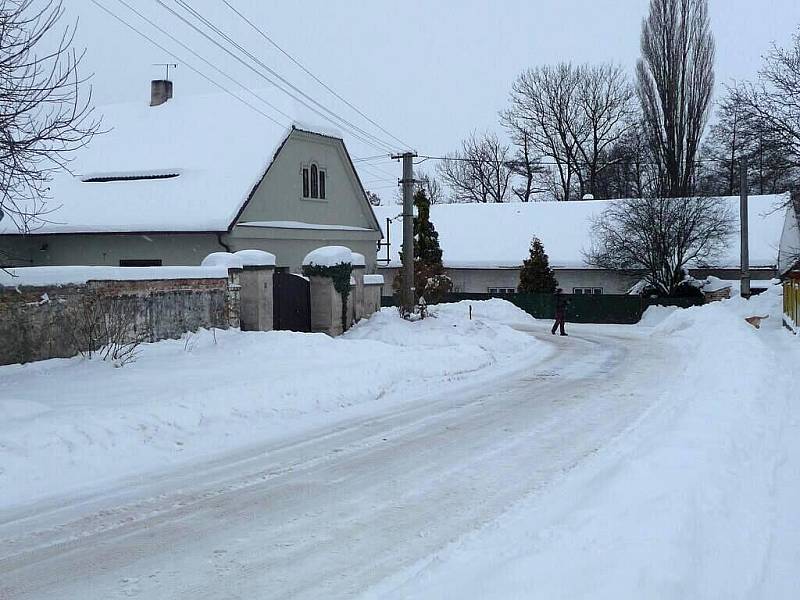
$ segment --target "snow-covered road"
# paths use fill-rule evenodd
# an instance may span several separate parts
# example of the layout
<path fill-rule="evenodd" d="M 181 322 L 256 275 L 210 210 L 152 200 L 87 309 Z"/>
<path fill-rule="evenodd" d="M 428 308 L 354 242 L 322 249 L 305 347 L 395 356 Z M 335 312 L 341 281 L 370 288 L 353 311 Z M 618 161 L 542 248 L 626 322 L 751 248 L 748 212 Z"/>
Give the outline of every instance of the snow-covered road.
<path fill-rule="evenodd" d="M 337 598 L 355 596 L 489 522 L 532 492 L 551 486 L 582 461 L 634 425 L 655 399 L 642 390 L 664 372 L 665 342 L 627 327 L 575 327 L 570 338 L 553 337 L 538 323 L 529 332 L 558 350 L 544 361 L 521 356 L 515 372 L 474 385 L 438 387 L 403 404 L 280 441 L 122 483 L 104 491 L 0 512 L 0 598 L 227 598 Z"/>

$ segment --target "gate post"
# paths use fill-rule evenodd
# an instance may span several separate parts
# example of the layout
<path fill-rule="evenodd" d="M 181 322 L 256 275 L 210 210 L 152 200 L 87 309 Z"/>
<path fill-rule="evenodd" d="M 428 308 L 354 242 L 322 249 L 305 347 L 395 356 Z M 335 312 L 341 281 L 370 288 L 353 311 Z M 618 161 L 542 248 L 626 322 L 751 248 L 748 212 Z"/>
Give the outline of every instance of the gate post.
<path fill-rule="evenodd" d="M 273 275 L 276 259 L 275 255 L 261 250 L 240 250 L 233 254 L 242 260 L 243 269 L 240 275 L 241 295 L 240 312 L 241 330 L 246 331 L 270 331 L 274 328 L 273 317 Z"/>
<path fill-rule="evenodd" d="M 360 253 L 352 252 L 352 275 L 354 284 L 349 302 L 352 305 L 349 312 L 352 316 L 352 321 L 357 322 L 366 316 L 364 278 L 366 267 L 366 261 L 364 256 Z"/>

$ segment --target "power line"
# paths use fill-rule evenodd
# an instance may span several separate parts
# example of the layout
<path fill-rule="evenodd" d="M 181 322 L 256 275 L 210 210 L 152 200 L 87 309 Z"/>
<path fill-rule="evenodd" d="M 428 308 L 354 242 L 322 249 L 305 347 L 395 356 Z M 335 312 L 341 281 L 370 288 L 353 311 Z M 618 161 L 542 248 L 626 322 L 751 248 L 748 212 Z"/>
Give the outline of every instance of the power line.
<path fill-rule="evenodd" d="M 239 96 L 235 94 L 224 86 L 203 73 L 182 58 L 159 43 L 152 38 L 135 27 L 96 0 L 91 0 L 93 4 L 130 29 L 142 37 L 207 81 L 219 88 L 224 92 L 238 100 L 277 125 L 285 128 L 285 126 L 274 118 Z"/>
<path fill-rule="evenodd" d="M 180 6 L 214 33 L 238 50 L 252 61 L 275 77 L 292 90 L 330 115 L 325 114 L 276 82 L 215 39 L 168 5 L 162 0 L 155 0 L 165 9 L 250 70 L 307 108 L 336 126 L 345 127 L 355 137 L 365 143 L 381 151 L 391 150 L 391 145 L 344 119 L 308 95 L 276 72 L 219 28 L 182 0 L 176 0 Z"/>
<path fill-rule="evenodd" d="M 173 35 L 154 22 L 124 0 L 116 0 L 153 27 L 176 43 L 197 58 L 236 85 L 243 89 L 287 119 L 291 124 L 292 118 L 287 114 L 264 98 L 255 92 L 249 89 L 241 83 L 220 69 Z"/>
<path fill-rule="evenodd" d="M 360 164 L 357 169 L 362 169 L 373 176 L 381 178 L 389 178 L 393 180 L 397 179 L 396 175 L 372 165 L 364 164 Z"/>
<path fill-rule="evenodd" d="M 381 159 L 392 160 L 390 156 L 382 154 L 380 155 L 371 156 L 365 157 L 361 157 L 353 158 L 353 162 L 364 162 L 373 161 Z"/>
<path fill-rule="evenodd" d="M 471 162 L 501 162 L 507 166 L 519 164 L 515 161 L 494 161 L 455 156 L 434 156 L 419 154 L 420 160 L 416 161 L 415 164 L 420 164 L 429 160 L 442 161 Z M 644 161 L 618 161 L 616 160 L 603 166 L 608 167 L 617 165 L 661 166 L 657 163 Z M 696 159 L 691 163 L 698 164 L 709 162 L 722 163 L 729 163 L 729 159 L 704 158 L 706 159 Z M 542 160 L 531 163 L 536 165 L 555 166 L 566 165 L 566 162 L 547 161 Z"/>
<path fill-rule="evenodd" d="M 269 36 L 249 19 L 232 5 L 228 0 L 222 0 L 224 4 L 242 19 L 262 37 L 285 56 L 334 96 L 360 115 L 369 122 L 391 138 L 407 148 L 411 146 L 392 134 L 335 91 L 315 75 L 295 58 L 280 46 Z"/>

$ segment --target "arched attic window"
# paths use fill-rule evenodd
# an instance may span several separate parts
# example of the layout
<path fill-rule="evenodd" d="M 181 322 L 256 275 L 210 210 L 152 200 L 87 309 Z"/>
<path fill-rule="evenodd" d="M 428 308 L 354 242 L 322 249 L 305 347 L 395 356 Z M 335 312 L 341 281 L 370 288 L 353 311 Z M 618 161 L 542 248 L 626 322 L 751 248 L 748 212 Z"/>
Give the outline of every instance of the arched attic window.
<path fill-rule="evenodd" d="M 319 187 L 318 172 L 318 168 L 316 164 L 312 164 L 310 168 L 311 188 L 311 198 L 319 198 Z"/>
<path fill-rule="evenodd" d="M 304 165 L 301 170 L 302 184 L 302 198 L 326 199 L 327 187 L 326 169 L 320 169 L 316 163 L 311 163 L 308 165 Z"/>

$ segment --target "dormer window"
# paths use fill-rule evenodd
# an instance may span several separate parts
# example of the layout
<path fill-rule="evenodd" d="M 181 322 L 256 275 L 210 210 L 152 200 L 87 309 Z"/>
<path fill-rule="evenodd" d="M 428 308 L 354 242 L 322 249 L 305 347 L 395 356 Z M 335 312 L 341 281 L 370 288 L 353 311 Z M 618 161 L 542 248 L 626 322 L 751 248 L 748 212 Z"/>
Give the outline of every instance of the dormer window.
<path fill-rule="evenodd" d="M 326 199 L 326 191 L 327 183 L 325 170 L 319 168 L 314 162 L 307 166 L 303 166 L 302 171 L 302 194 L 303 198 L 318 199 Z"/>

